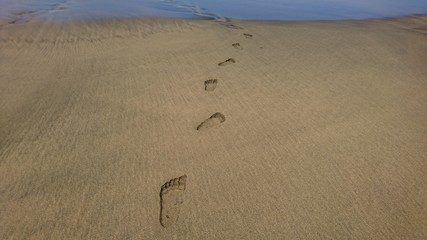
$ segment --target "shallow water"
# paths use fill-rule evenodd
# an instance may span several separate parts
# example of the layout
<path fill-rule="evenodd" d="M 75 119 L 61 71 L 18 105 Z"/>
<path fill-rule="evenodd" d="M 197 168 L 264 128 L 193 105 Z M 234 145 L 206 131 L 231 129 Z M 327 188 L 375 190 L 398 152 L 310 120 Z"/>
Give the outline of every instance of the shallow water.
<path fill-rule="evenodd" d="M 415 14 L 427 13 L 427 0 L 298 0 L 171 0 L 128 0 L 124 1 L 106 0 L 0 0 L 0 18 L 8 20 L 12 23 L 24 22 L 34 18 L 45 18 L 62 21 L 84 19 L 136 16 L 154 16 L 216 19 L 223 20 L 227 18 L 248 19 L 287 20 L 325 20 L 379 18 Z"/>

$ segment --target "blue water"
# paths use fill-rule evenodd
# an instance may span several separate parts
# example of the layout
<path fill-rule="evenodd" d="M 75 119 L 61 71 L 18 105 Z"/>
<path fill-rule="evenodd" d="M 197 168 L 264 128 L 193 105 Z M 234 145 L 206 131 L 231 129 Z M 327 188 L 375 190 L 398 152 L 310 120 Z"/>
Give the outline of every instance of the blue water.
<path fill-rule="evenodd" d="M 15 23 L 24 22 L 33 18 L 44 18 L 56 20 L 73 20 L 115 17 L 146 16 L 180 17 L 185 18 L 202 18 L 222 20 L 227 18 L 246 19 L 289 20 L 328 20 L 378 18 L 427 13 L 427 0 L 122 0 L 0 0 L 0 18 L 9 20 Z"/>

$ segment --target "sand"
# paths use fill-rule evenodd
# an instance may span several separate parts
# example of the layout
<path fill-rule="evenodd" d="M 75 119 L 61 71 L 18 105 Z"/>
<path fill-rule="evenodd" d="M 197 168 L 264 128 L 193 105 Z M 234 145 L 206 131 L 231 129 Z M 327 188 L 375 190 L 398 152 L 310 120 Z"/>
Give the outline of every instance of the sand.
<path fill-rule="evenodd" d="M 395 19 L 352 21 L 312 21 L 302 22 L 234 21 L 226 23 L 198 20 L 149 18 L 117 19 L 67 23 L 37 22 L 3 25 L 0 34 L 0 239 L 412 239 L 427 239 L 427 19 L 425 15 Z M 166 229 L 160 223 L 160 191 L 163 184 L 182 175 L 188 176 L 177 221 Z M 217 111 L 227 119 L 198 132 L 196 127 Z M 217 78 L 218 84 L 214 91 L 205 91 L 204 81 Z M 235 62 L 221 66 L 217 65 L 231 57 Z"/>

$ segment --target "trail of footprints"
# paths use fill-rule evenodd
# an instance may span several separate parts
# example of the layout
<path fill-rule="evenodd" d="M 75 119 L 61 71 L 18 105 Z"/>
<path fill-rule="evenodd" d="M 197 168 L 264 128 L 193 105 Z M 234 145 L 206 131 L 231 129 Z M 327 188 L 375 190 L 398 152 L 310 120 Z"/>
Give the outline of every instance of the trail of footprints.
<path fill-rule="evenodd" d="M 187 176 L 184 175 L 179 177 L 171 179 L 162 185 L 160 192 L 160 223 L 165 229 L 171 226 L 178 221 L 181 206 L 183 203 L 184 194 L 186 187 Z M 197 126 L 197 131 L 202 131 L 207 130 L 223 123 L 226 119 L 224 115 L 220 112 L 216 112 Z M 218 79 L 209 79 L 204 82 L 205 91 L 211 92 L 215 90 L 218 84 Z M 237 62 L 234 58 L 230 58 L 222 62 L 218 63 L 218 66 L 224 66 L 235 63 Z M 236 48 L 241 49 L 240 43 L 233 43 L 232 46 Z M 247 38 L 252 38 L 252 34 L 244 33 L 243 35 Z"/>

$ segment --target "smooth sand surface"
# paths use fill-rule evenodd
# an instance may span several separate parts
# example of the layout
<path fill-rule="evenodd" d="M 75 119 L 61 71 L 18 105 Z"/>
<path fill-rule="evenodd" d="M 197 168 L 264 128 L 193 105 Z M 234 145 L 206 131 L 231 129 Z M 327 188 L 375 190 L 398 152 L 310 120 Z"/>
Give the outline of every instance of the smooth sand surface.
<path fill-rule="evenodd" d="M 412 239 L 427 239 L 427 28 L 427 16 L 414 16 L 400 19 L 324 22 L 268 22 L 240 21 L 222 23 L 200 20 L 149 19 L 118 19 L 58 24 L 43 22 L 3 25 L 0 31 L 0 239 Z M 185 174 L 187 179 L 178 221 L 166 229 L 160 223 L 160 189 L 165 182 Z M 197 126 L 216 112 L 221 112 L 227 120 L 204 131 L 196 131 Z M 205 91 L 204 80 L 218 79 L 219 84 L 213 92 Z M 222 67 L 217 64 L 230 58 L 236 62 Z"/>

